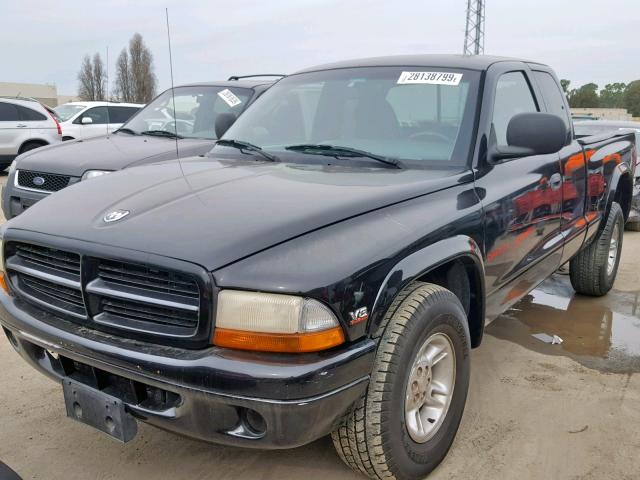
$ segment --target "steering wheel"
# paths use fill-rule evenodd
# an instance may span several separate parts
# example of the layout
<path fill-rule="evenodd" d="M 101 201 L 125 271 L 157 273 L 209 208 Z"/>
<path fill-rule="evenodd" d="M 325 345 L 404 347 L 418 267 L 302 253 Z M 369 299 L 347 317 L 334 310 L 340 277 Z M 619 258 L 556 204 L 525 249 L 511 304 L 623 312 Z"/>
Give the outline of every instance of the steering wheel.
<path fill-rule="evenodd" d="M 415 140 L 422 139 L 425 137 L 431 137 L 437 141 L 449 143 L 452 142 L 450 138 L 443 134 L 435 132 L 424 131 L 422 132 L 417 132 L 412 134 L 407 137 L 411 140 Z"/>

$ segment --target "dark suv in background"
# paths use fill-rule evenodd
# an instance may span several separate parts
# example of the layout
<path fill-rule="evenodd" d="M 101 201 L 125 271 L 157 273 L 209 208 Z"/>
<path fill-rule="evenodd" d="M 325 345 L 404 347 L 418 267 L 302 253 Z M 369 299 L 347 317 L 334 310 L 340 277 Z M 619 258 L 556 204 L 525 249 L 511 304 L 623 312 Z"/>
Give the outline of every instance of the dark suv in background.
<path fill-rule="evenodd" d="M 72 184 L 135 165 L 205 154 L 212 148 L 216 140 L 250 104 L 273 84 L 273 80 L 258 79 L 250 80 L 245 77 L 232 77 L 227 81 L 191 84 L 175 87 L 173 96 L 171 89 L 166 90 L 111 135 L 84 140 L 70 141 L 34 152 L 19 156 L 11 166 L 6 186 L 2 194 L 2 209 L 7 219 L 13 218 L 43 198 Z"/>

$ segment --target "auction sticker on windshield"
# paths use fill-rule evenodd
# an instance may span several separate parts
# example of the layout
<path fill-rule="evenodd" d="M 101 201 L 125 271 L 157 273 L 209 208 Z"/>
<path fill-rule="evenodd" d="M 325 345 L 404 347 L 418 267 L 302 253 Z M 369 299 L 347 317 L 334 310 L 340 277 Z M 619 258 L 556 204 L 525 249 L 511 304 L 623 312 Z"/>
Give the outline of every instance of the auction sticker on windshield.
<path fill-rule="evenodd" d="M 218 91 L 218 96 L 220 96 L 230 107 L 234 107 L 242 103 L 240 99 L 231 91 L 229 89 L 225 89 L 219 92 Z"/>
<path fill-rule="evenodd" d="M 463 73 L 432 72 L 411 72 L 404 71 L 401 74 L 396 84 L 426 84 L 445 85 L 458 86 L 463 76 Z"/>

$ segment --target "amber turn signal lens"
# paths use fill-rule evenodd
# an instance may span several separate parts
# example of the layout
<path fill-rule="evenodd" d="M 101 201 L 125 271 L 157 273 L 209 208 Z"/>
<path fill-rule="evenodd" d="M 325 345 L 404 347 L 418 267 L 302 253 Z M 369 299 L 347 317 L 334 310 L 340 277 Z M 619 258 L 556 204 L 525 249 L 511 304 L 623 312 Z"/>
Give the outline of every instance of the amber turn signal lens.
<path fill-rule="evenodd" d="M 10 294 L 10 290 L 9 290 L 5 274 L 5 272 L 0 271 L 0 287 L 6 292 L 4 293 Z"/>
<path fill-rule="evenodd" d="M 344 343 L 345 339 L 342 328 L 338 326 L 330 329 L 308 333 L 284 334 L 255 332 L 218 328 L 214 331 L 213 343 L 217 346 L 235 349 L 269 352 L 297 353 L 321 351 Z"/>

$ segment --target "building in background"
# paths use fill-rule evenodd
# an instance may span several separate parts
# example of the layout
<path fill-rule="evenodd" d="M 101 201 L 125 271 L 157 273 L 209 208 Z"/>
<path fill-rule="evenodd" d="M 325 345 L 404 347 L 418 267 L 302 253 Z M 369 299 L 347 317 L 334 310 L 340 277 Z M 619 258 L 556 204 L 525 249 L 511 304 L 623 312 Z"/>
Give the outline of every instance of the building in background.
<path fill-rule="evenodd" d="M 571 115 L 583 117 L 591 117 L 595 119 L 624 121 L 640 121 L 640 118 L 634 118 L 626 109 L 612 108 L 571 108 Z"/>
<path fill-rule="evenodd" d="M 0 82 L 0 96 L 16 96 L 33 98 L 50 107 L 55 107 L 59 104 L 77 100 L 77 96 L 63 95 L 58 95 L 57 89 L 55 85 L 20 83 Z"/>

